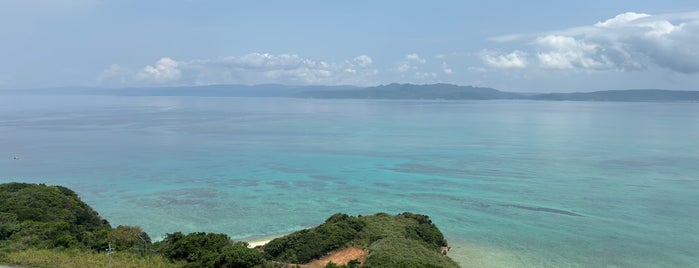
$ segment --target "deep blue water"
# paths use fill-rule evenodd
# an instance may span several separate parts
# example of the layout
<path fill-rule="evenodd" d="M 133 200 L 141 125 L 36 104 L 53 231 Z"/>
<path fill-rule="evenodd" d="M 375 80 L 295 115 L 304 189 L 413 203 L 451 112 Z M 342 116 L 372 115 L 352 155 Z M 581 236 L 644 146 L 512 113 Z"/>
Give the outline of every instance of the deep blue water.
<path fill-rule="evenodd" d="M 0 96 L 0 182 L 21 181 L 70 186 L 115 226 L 122 224 L 142 226 L 154 239 L 173 231 L 222 232 L 244 240 L 285 233 L 319 224 L 332 213 L 366 214 L 408 211 L 430 215 L 454 247 L 450 255 L 467 267 L 699 267 L 699 103 L 629 103 L 518 101 L 388 101 L 249 98 L 62 96 Z"/>

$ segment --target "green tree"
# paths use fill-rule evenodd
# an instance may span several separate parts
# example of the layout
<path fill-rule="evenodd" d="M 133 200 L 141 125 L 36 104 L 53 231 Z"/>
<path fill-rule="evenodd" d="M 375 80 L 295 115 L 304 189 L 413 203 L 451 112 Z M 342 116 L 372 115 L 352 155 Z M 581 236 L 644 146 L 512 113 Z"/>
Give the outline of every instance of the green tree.
<path fill-rule="evenodd" d="M 330 217 L 322 224 L 314 228 L 300 231 L 290 234 L 284 237 L 275 239 L 269 242 L 265 247 L 265 253 L 268 258 L 286 262 L 299 263 L 305 263 L 322 256 L 333 250 L 341 248 L 345 246 L 352 240 L 356 238 L 358 232 L 362 230 L 366 224 L 361 220 L 356 217 L 349 216 L 345 214 L 335 214 Z"/>
<path fill-rule="evenodd" d="M 174 260 L 183 260 L 188 262 L 187 267 L 252 267 L 262 264 L 262 258 L 260 253 L 253 249 L 247 248 L 247 243 L 242 242 L 234 243 L 226 234 L 202 233 L 204 232 L 192 233 L 185 235 L 179 232 L 167 234 L 164 240 L 156 243 L 154 246 L 165 256 Z"/>

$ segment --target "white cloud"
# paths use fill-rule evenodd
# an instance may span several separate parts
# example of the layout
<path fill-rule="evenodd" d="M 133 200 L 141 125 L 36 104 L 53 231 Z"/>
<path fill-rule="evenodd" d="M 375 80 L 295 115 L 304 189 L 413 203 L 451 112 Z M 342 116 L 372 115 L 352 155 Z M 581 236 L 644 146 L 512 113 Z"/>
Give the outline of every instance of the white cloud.
<path fill-rule="evenodd" d="M 251 53 L 240 56 L 232 56 L 207 59 L 198 59 L 187 61 L 177 61 L 166 57 L 161 59 L 153 65 L 146 66 L 134 73 L 118 65 L 113 65 L 102 73 L 98 78 L 99 83 L 105 85 L 113 84 L 116 79 L 123 84 L 135 85 L 160 84 L 194 85 L 213 84 L 257 84 L 270 83 L 293 84 L 326 84 L 330 85 L 345 84 L 361 85 L 370 83 L 374 76 L 378 73 L 377 69 L 372 68 L 373 59 L 367 55 L 360 55 L 352 59 L 337 63 L 305 58 L 298 55 L 292 54 Z"/>
<path fill-rule="evenodd" d="M 406 73 L 412 71 L 417 71 L 418 69 L 418 65 L 421 65 L 426 63 L 425 59 L 420 57 L 417 53 L 412 53 L 405 56 L 404 55 L 404 60 L 400 61 L 397 65 L 393 70 L 394 71 L 400 73 Z"/>
<path fill-rule="evenodd" d="M 422 64 L 426 63 L 426 60 L 422 58 L 416 53 L 412 53 L 405 56 L 406 61 L 407 60 L 414 61 L 418 63 Z"/>
<path fill-rule="evenodd" d="M 551 35 L 537 38 L 536 44 L 546 52 L 537 53 L 537 57 L 543 68 L 567 69 L 579 68 L 604 70 L 602 69 L 611 69 L 615 67 L 615 63 L 609 57 L 610 52 L 600 45 L 595 43 L 591 43 L 581 40 L 577 40 L 571 37 L 565 36 Z M 627 66 L 634 66 L 632 63 Z"/>
<path fill-rule="evenodd" d="M 407 72 L 411 70 L 417 68 L 411 65 L 407 62 L 401 62 L 396 69 L 397 72 L 402 73 Z"/>
<path fill-rule="evenodd" d="M 366 68 L 370 66 L 373 62 L 372 58 L 366 55 L 361 55 L 359 56 L 358 56 L 353 59 L 354 63 L 358 65 L 359 67 Z"/>
<path fill-rule="evenodd" d="M 138 73 L 137 80 L 160 84 L 163 83 L 167 83 L 175 81 L 179 79 L 181 75 L 181 71 L 178 66 L 178 62 L 168 57 L 164 57 L 159 60 L 154 66 L 149 65 L 145 67 Z"/>
<path fill-rule="evenodd" d="M 317 63 L 294 54 L 282 54 L 276 55 L 265 53 L 251 53 L 238 57 L 228 57 L 219 62 L 242 67 L 248 69 L 257 69 L 261 70 L 277 68 L 286 69 L 293 69 L 302 66 L 313 66 Z M 321 64 L 324 62 L 318 62 Z"/>
<path fill-rule="evenodd" d="M 615 27 L 624 26 L 631 22 L 639 19 L 644 18 L 650 17 L 650 15 L 643 13 L 626 12 L 618 15 L 613 18 L 607 20 L 603 22 L 599 22 L 594 25 L 597 27 Z"/>
<path fill-rule="evenodd" d="M 452 74 L 453 72 L 453 71 L 450 67 L 446 62 L 442 62 L 441 67 L 442 71 L 446 74 Z"/>
<path fill-rule="evenodd" d="M 543 68 L 566 69 L 615 70 L 629 71 L 647 69 L 652 66 L 657 66 L 677 72 L 690 74 L 699 73 L 699 12 L 653 15 L 642 13 L 627 12 L 589 26 L 576 27 L 548 33 L 529 35 L 513 35 L 493 38 L 500 41 L 511 41 L 520 38 L 532 38 L 539 66 Z M 508 57 L 487 55 L 482 59 L 490 66 L 506 65 Z"/>
<path fill-rule="evenodd" d="M 508 54 L 500 54 L 490 51 L 484 51 L 481 56 L 481 58 L 485 64 L 491 67 L 498 68 L 525 68 L 527 65 L 527 54 L 521 51 L 517 50 Z"/>
<path fill-rule="evenodd" d="M 379 72 L 371 67 L 373 60 L 369 55 L 360 55 L 350 60 L 339 63 L 309 59 L 293 54 L 281 54 L 277 55 L 265 53 L 251 53 L 238 57 L 228 57 L 216 59 L 196 60 L 184 63 L 184 68 L 192 70 L 193 80 L 200 84 L 221 83 L 243 83 L 248 84 L 271 83 L 306 84 L 362 84 L 367 82 L 371 76 Z"/>

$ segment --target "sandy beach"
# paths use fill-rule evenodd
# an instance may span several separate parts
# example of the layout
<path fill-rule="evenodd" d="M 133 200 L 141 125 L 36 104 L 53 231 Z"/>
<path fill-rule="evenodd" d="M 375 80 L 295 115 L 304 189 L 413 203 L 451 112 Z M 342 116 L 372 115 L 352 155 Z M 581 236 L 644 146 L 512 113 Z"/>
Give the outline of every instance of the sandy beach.
<path fill-rule="evenodd" d="M 258 246 L 262 246 L 266 244 L 272 240 L 273 239 L 270 239 L 266 240 L 262 240 L 252 241 L 248 242 L 248 247 L 250 248 L 254 248 Z"/>
<path fill-rule="evenodd" d="M 258 246 L 262 246 L 265 245 L 274 239 L 288 235 L 291 233 L 286 233 L 284 234 L 274 235 L 270 236 L 266 236 L 254 238 L 249 241 L 245 241 L 248 243 L 248 247 L 250 248 L 254 248 Z"/>

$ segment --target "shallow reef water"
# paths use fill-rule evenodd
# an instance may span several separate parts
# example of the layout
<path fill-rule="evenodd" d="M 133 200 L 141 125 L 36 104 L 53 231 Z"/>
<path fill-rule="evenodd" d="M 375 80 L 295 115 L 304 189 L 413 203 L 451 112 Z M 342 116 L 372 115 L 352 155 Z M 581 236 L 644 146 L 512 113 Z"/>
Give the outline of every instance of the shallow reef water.
<path fill-rule="evenodd" d="M 141 225 L 155 240 L 172 231 L 223 232 L 243 241 L 267 237 L 317 225 L 333 213 L 365 214 L 410 212 L 428 214 L 446 235 L 453 248 L 449 255 L 466 267 L 696 267 L 699 257 L 694 250 L 699 243 L 699 152 L 699 103 L 554 102 L 542 101 L 408 101 L 171 97 L 45 96 L 1 96 L 0 103 L 0 182 L 21 181 L 64 185 L 70 187 L 114 225 Z"/>

